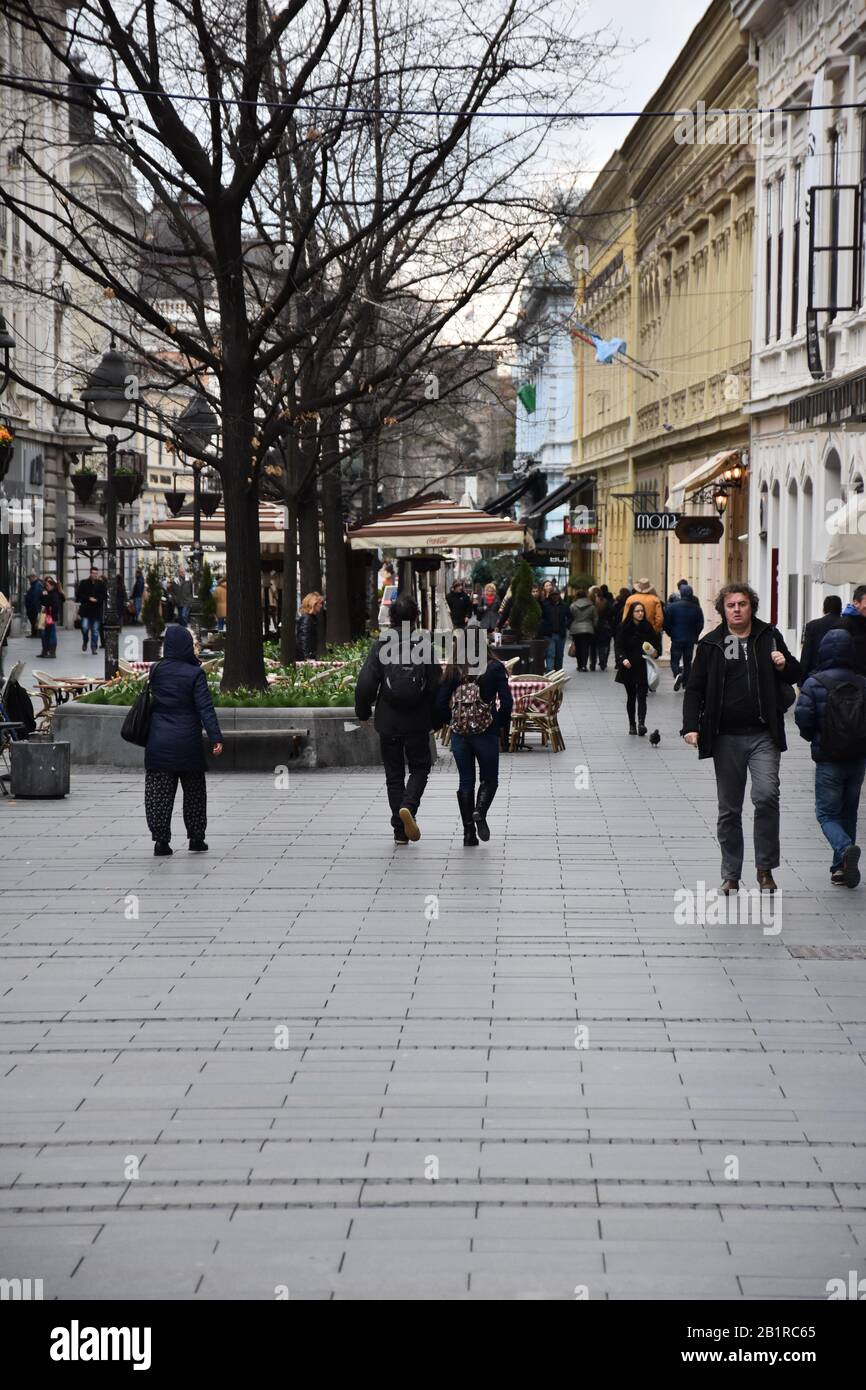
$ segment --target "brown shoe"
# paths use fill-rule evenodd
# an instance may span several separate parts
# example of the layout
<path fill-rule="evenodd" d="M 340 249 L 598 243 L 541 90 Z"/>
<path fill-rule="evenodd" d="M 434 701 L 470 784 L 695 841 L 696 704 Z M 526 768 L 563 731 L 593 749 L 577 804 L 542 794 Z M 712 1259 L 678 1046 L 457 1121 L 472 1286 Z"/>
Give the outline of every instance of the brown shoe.
<path fill-rule="evenodd" d="M 723 881 L 720 887 L 719 892 L 724 895 L 739 892 L 740 884 L 738 879 L 728 878 Z"/>
<path fill-rule="evenodd" d="M 777 889 L 777 885 L 774 880 L 771 869 L 757 869 L 757 879 L 760 892 L 774 893 Z"/>
<path fill-rule="evenodd" d="M 409 840 L 416 843 L 421 837 L 421 831 L 417 824 L 412 811 L 407 807 L 402 807 L 399 811 L 399 816 Z"/>

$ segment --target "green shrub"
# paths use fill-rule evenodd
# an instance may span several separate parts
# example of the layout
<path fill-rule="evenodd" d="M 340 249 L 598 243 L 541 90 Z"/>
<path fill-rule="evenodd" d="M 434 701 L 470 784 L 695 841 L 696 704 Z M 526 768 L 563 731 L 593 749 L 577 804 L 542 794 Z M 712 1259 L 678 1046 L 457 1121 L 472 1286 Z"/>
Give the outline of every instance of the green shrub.
<path fill-rule="evenodd" d="M 526 560 L 521 560 L 517 568 L 512 584 L 512 604 L 508 617 L 511 628 L 519 640 L 530 640 L 535 634 L 541 621 L 542 615 L 540 604 L 532 597 L 531 590 L 534 582 L 532 570 Z"/>
<path fill-rule="evenodd" d="M 474 563 L 470 571 L 470 580 L 473 585 L 477 584 L 483 585 L 493 581 L 493 571 L 489 562 L 485 559 L 481 558 Z"/>

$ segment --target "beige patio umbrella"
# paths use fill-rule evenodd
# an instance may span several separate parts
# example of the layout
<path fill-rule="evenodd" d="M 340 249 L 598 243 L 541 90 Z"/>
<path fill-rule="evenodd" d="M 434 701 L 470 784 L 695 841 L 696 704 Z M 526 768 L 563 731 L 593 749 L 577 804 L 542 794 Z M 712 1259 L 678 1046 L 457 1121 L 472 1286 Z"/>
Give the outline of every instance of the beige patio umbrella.
<path fill-rule="evenodd" d="M 830 514 L 826 523 L 829 537 L 825 558 L 814 566 L 816 578 L 827 584 L 834 585 L 866 583 L 866 494 L 854 493 L 846 504 Z"/>

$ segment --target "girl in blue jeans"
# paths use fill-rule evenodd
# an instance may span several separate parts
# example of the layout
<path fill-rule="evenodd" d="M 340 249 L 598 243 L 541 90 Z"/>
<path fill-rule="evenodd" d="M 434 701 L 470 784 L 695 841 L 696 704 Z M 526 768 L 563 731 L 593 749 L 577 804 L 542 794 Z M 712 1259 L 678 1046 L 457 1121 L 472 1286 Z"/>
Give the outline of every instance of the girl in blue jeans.
<path fill-rule="evenodd" d="M 500 734 L 509 724 L 513 702 L 506 670 L 490 649 L 485 671 L 477 679 L 465 664 L 447 666 L 442 682 L 437 689 L 435 711 L 439 725 L 452 724 L 451 747 L 458 770 L 459 780 L 457 795 L 463 826 L 465 847 L 476 847 L 480 839 L 486 842 L 491 837 L 486 815 L 497 791 Z M 485 727 L 475 732 L 460 732 L 455 723 L 461 710 L 472 710 L 472 722 Z M 453 698 L 459 687 L 472 682 L 478 685 L 478 699 L 473 694 L 454 703 Z M 476 797 L 476 761 L 478 766 L 478 788 Z"/>

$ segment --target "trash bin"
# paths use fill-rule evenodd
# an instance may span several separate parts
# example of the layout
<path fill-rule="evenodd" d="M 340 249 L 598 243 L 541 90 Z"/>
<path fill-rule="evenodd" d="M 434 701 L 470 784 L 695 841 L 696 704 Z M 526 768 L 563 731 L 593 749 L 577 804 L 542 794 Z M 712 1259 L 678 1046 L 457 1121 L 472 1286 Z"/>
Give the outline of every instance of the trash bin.
<path fill-rule="evenodd" d="M 28 741 L 14 741 L 9 747 L 11 763 L 10 791 L 13 797 L 25 799 L 55 799 L 65 797 L 70 791 L 70 742 Z"/>

